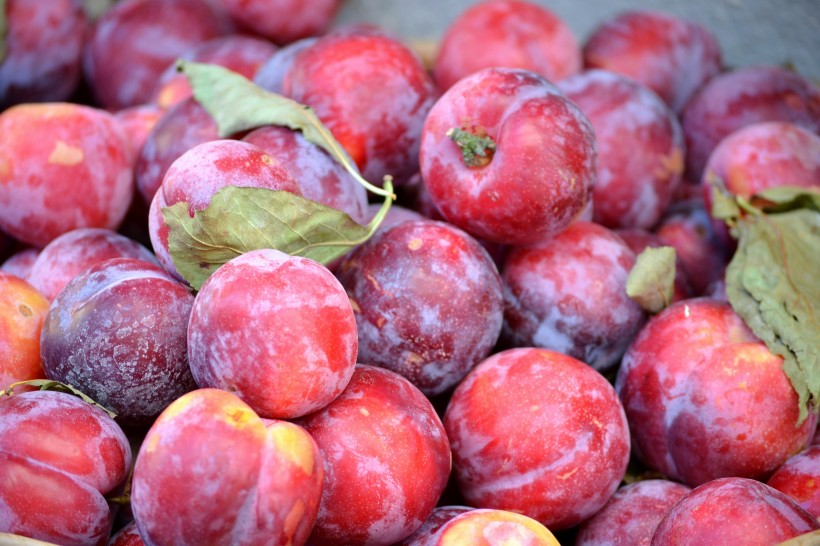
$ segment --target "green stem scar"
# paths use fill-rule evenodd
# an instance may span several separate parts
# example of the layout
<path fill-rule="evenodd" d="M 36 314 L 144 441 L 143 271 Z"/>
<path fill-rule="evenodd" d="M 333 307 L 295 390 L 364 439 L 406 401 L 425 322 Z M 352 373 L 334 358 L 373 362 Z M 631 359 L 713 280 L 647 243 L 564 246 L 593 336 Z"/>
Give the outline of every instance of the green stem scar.
<path fill-rule="evenodd" d="M 456 143 L 461 150 L 464 163 L 467 167 L 474 168 L 479 168 L 488 165 L 492 160 L 496 147 L 495 141 L 490 137 L 485 134 L 471 132 L 461 128 L 452 128 L 445 134 Z"/>

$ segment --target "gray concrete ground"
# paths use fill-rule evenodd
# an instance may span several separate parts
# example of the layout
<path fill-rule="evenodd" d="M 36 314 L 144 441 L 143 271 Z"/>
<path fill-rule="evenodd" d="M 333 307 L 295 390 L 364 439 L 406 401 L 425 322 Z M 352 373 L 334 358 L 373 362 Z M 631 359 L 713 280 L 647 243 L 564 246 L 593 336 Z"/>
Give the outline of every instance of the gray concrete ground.
<path fill-rule="evenodd" d="M 703 24 L 717 36 L 722 48 L 725 64 L 731 68 L 758 64 L 791 64 L 802 74 L 820 83 L 820 0 L 532 0 L 551 10 L 568 24 L 582 43 L 598 24 L 617 13 L 630 9 L 651 9 L 665 11 Z M 373 22 L 406 38 L 438 39 L 452 20 L 465 8 L 478 2 L 478 0 L 346 0 L 337 20 L 338 24 L 359 21 Z"/>

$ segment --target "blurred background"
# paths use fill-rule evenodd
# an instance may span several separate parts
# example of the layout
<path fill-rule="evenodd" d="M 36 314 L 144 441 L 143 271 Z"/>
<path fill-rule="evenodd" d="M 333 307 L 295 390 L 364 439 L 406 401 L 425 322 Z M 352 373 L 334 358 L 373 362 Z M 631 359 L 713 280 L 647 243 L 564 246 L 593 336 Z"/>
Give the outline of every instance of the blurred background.
<path fill-rule="evenodd" d="M 664 0 L 660 1 L 640 0 L 531 0 L 548 8 L 567 23 L 582 44 L 598 24 L 620 12 L 632 9 L 648 9 L 665 11 L 703 24 L 715 34 L 721 44 L 725 66 L 738 67 L 756 64 L 790 65 L 803 75 L 820 83 L 820 0 Z M 337 19 L 337 24 L 365 21 L 379 25 L 408 39 L 438 40 L 451 21 L 462 11 L 481 0 L 347 0 Z"/>

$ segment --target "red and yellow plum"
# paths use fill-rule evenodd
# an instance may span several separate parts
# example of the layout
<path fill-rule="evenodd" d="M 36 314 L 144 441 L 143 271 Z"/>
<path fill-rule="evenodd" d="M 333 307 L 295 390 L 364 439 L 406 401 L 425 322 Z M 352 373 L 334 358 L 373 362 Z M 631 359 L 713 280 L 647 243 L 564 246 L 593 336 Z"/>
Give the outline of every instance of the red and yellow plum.
<path fill-rule="evenodd" d="M 476 509 L 457 515 L 445 524 L 433 537 L 430 545 L 437 546 L 459 546 L 468 544 L 472 546 L 497 546 L 516 545 L 539 546 L 560 546 L 554 535 L 543 525 L 537 521 L 524 515 L 510 511 L 493 509 Z"/>
<path fill-rule="evenodd" d="M 22 381 L 45 378 L 40 356 L 40 338 L 42 326 L 49 309 L 49 302 L 38 290 L 22 279 L 8 272 L 0 271 L 0 391 L 17 382 Z"/>
<path fill-rule="evenodd" d="M 199 389 L 177 399 L 155 421 L 142 444 L 134 468 L 132 506 L 139 533 L 147 544 L 159 546 L 208 546 L 228 543 L 243 546 L 262 544 L 300 546 L 304 544 L 316 518 L 322 491 L 323 475 L 322 459 L 316 444 L 305 430 L 289 422 L 263 420 L 246 404 L 229 392 L 213 389 Z"/>
<path fill-rule="evenodd" d="M 114 116 L 96 108 L 67 103 L 46 103 L 42 104 L 23 104 L 7 109 L 0 114 L 0 227 L 20 241 L 41 247 L 63 233 L 81 227 L 97 227 L 116 229 L 124 218 L 134 192 L 130 145 L 121 126 Z"/>

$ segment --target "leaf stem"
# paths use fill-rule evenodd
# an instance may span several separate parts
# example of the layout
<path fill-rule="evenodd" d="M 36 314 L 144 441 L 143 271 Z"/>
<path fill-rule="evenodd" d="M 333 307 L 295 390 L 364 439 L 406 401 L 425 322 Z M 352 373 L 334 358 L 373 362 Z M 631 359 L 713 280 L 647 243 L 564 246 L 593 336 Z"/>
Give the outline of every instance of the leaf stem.
<path fill-rule="evenodd" d="M 324 124 L 319 124 L 317 128 L 319 133 L 325 138 L 325 145 L 333 158 L 344 167 L 347 172 L 360 184 L 372 193 L 384 197 L 390 197 L 393 201 L 397 198 L 393 192 L 392 183 L 390 183 L 390 190 L 387 189 L 388 183 L 392 182 L 392 176 L 386 174 L 383 181 L 383 188 L 378 187 L 368 181 L 362 176 L 350 157 L 341 145 L 327 128 Z M 313 112 L 310 107 L 305 106 L 304 108 Z"/>
<path fill-rule="evenodd" d="M 393 192 L 392 178 L 388 176 L 389 177 L 385 177 L 385 190 L 390 193 L 385 194 L 385 201 L 375 216 L 368 224 L 368 232 L 367 236 L 363 238 L 362 242 L 364 242 L 372 236 L 382 223 L 390 208 L 394 199 Z"/>
<path fill-rule="evenodd" d="M 741 209 L 750 214 L 757 216 L 764 214 L 762 210 L 752 205 L 750 201 L 739 195 L 735 195 L 735 200 L 737 204 Z"/>

